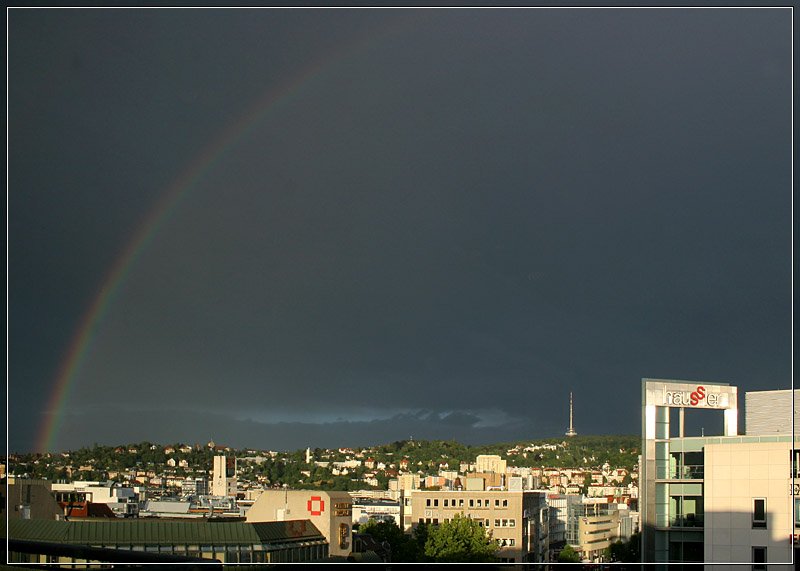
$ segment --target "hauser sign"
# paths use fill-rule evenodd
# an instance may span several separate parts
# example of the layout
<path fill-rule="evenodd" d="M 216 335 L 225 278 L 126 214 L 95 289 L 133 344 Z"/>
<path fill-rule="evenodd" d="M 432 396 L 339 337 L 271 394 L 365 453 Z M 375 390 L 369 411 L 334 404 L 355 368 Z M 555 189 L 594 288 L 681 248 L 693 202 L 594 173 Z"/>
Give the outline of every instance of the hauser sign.
<path fill-rule="evenodd" d="M 691 407 L 714 408 L 726 408 L 728 405 L 728 393 L 722 393 L 708 392 L 707 388 L 699 384 L 694 390 L 667 390 L 665 386 L 663 404 L 669 406 Z"/>

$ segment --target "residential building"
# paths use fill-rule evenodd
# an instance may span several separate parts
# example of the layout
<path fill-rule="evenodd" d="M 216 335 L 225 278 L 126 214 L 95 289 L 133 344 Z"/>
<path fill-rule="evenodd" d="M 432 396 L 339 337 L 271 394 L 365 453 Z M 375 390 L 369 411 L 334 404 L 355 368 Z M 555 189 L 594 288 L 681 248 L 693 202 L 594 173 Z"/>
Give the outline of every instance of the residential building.
<path fill-rule="evenodd" d="M 51 485 L 52 491 L 57 501 L 63 506 L 82 504 L 104 504 L 118 517 L 134 517 L 138 514 L 140 497 L 134 488 L 110 482 L 98 482 L 76 481 L 71 483 L 55 483 Z"/>
<path fill-rule="evenodd" d="M 409 473 L 407 474 L 401 474 L 395 479 L 389 480 L 389 489 L 398 491 L 420 489 L 421 483 L 420 474 Z"/>
<path fill-rule="evenodd" d="M 208 478 L 204 477 L 186 477 L 182 484 L 181 488 L 183 496 L 200 496 L 209 494 L 209 485 Z"/>
<path fill-rule="evenodd" d="M 549 537 L 550 561 L 556 561 L 559 553 L 567 544 L 574 545 L 578 544 L 578 516 L 582 500 L 581 496 L 564 494 L 548 493 L 546 499 L 549 510 Z"/>
<path fill-rule="evenodd" d="M 620 515 L 616 507 L 604 502 L 582 502 L 579 507 L 580 511 L 576 515 L 578 531 L 577 540 L 573 546 L 584 562 L 602 562 L 605 550 L 610 546 L 612 542 L 618 539 L 619 533 Z"/>
<path fill-rule="evenodd" d="M 618 539 L 631 536 L 629 510 L 625 510 L 625 530 L 621 525 L 622 516 L 617 505 L 609 503 L 606 499 L 588 498 L 575 494 L 554 494 L 550 493 L 546 495 L 547 503 L 550 508 L 550 544 L 552 561 L 557 560 L 559 552 L 568 544 L 572 546 L 584 562 L 602 562 L 605 549 Z"/>
<path fill-rule="evenodd" d="M 475 468 L 475 472 L 492 472 L 498 474 L 503 474 L 506 472 L 507 464 L 506 460 L 504 460 L 498 455 L 479 455 L 476 457 Z"/>

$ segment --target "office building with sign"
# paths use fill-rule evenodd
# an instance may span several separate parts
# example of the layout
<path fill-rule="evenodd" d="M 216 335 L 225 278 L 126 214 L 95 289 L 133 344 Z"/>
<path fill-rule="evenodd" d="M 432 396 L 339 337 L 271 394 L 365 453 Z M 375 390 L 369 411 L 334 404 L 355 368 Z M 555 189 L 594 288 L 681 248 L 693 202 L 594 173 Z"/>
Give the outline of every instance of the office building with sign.
<path fill-rule="evenodd" d="M 753 426 L 753 430 L 738 434 L 738 389 L 726 383 L 642 379 L 642 431 L 643 435 L 640 484 L 640 505 L 642 521 L 642 562 L 666 563 L 687 562 L 761 564 L 784 564 L 790 569 L 798 506 L 793 495 L 793 475 L 797 473 L 798 445 L 792 436 L 792 420 L 798 423 L 797 413 L 792 413 L 792 400 L 800 391 L 764 391 L 746 394 L 745 428 Z M 721 429 L 721 435 L 687 435 L 686 417 L 693 414 L 715 415 Z"/>
<path fill-rule="evenodd" d="M 352 502 L 351 496 L 346 492 L 311 490 L 266 490 L 258 497 L 246 514 L 247 523 L 282 521 L 300 519 L 309 520 L 323 535 L 329 543 L 329 555 L 335 557 L 348 556 L 352 550 L 351 542 Z"/>

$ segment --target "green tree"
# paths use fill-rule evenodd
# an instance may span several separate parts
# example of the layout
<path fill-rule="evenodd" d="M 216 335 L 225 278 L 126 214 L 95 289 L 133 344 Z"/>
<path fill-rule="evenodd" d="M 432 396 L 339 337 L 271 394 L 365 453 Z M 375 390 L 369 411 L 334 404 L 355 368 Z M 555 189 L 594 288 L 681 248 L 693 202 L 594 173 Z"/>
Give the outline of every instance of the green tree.
<path fill-rule="evenodd" d="M 640 535 L 636 532 L 627 541 L 619 540 L 611 544 L 607 550 L 607 556 L 610 561 L 614 562 L 633 563 L 637 563 L 641 561 L 640 544 Z"/>
<path fill-rule="evenodd" d="M 584 480 L 583 484 L 581 488 L 582 492 L 584 495 L 588 494 L 588 490 L 593 481 L 592 478 L 591 473 L 586 472 L 584 476 Z"/>
<path fill-rule="evenodd" d="M 404 534 L 394 521 L 383 521 L 379 522 L 371 518 L 368 522 L 360 526 L 358 532 L 371 535 L 378 543 L 388 542 L 391 550 L 391 562 L 416 562 L 421 561 L 422 549 L 414 537 Z"/>
<path fill-rule="evenodd" d="M 581 562 L 581 557 L 574 549 L 571 545 L 567 544 L 562 550 L 558 557 L 558 563 L 577 563 Z"/>
<path fill-rule="evenodd" d="M 498 542 L 487 536 L 485 529 L 475 521 L 460 514 L 456 514 L 453 519 L 432 527 L 428 531 L 428 536 L 425 546 L 425 555 L 435 562 L 493 562 L 497 561 L 495 554 L 498 548 Z"/>

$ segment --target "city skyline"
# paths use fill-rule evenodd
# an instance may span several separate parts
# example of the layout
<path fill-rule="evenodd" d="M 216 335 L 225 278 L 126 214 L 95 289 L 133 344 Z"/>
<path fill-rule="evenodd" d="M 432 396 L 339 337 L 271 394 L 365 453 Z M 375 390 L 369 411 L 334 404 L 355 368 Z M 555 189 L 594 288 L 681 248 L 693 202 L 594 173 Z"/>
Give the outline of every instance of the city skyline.
<path fill-rule="evenodd" d="M 744 391 L 791 387 L 792 187 L 791 10 L 554 10 L 102 10 L 11 9 L 9 13 L 8 354 L 9 448 L 15 451 L 137 441 L 220 441 L 233 446 L 282 449 L 370 444 L 417 437 L 480 443 L 564 435 L 570 391 L 575 394 L 575 429 L 579 434 L 639 433 L 640 382 L 643 377 L 729 382 Z"/>

